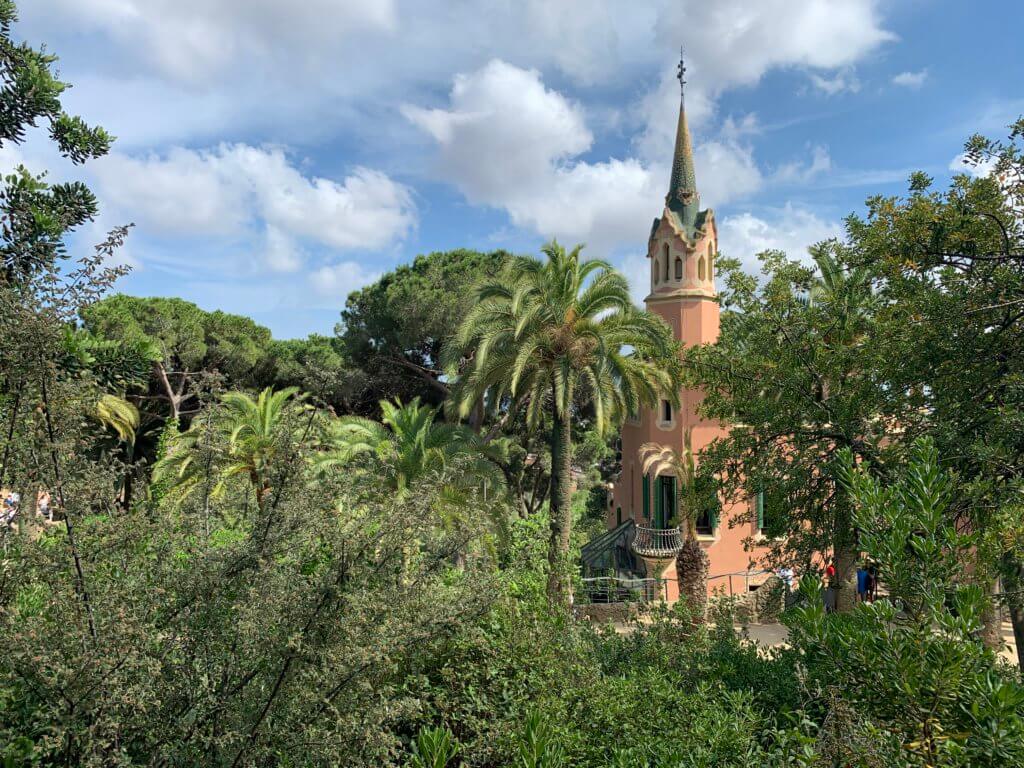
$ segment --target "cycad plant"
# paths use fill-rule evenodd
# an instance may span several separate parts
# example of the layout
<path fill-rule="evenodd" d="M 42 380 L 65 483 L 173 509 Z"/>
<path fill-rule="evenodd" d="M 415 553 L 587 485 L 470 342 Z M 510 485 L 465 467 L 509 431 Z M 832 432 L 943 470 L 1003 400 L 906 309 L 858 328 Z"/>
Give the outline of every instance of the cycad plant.
<path fill-rule="evenodd" d="M 458 415 L 464 419 L 481 401 L 490 409 L 510 399 L 525 408 L 528 425 L 538 428 L 546 411 L 550 416 L 551 476 L 548 597 L 568 605 L 570 594 L 567 557 L 571 530 L 571 428 L 575 408 L 588 408 L 599 431 L 606 434 L 629 413 L 656 404 L 661 396 L 677 402 L 681 363 L 671 331 L 660 318 L 633 307 L 626 279 L 603 260 L 581 260 L 581 245 L 568 252 L 554 241 L 544 247 L 545 261 L 530 257 L 514 258 L 501 278 L 485 284 L 446 353 L 446 366 L 453 375 L 462 375 L 454 395 Z"/>
<path fill-rule="evenodd" d="M 255 397 L 243 392 L 229 392 L 222 395 L 220 406 L 194 422 L 189 430 L 173 438 L 167 454 L 154 468 L 154 482 L 171 481 L 173 496 L 179 500 L 200 489 L 214 496 L 221 494 L 233 478 L 243 477 L 248 480 L 261 513 L 265 512 L 272 493 L 272 479 L 275 472 L 282 471 L 289 458 L 281 453 L 285 444 L 281 437 L 290 424 L 287 418 L 289 409 L 301 400 L 296 387 L 275 391 L 269 387 Z"/>
<path fill-rule="evenodd" d="M 696 620 L 702 621 L 706 612 L 709 557 L 697 538 L 697 520 L 700 514 L 703 500 L 698 488 L 695 457 L 692 446 L 690 429 L 686 430 L 682 452 L 657 443 L 646 443 L 641 446 L 640 452 L 644 475 L 668 474 L 677 478 L 678 524 L 683 536 L 683 544 L 677 555 L 676 562 L 680 593 Z"/>
<path fill-rule="evenodd" d="M 325 472 L 341 466 L 351 468 L 360 466 L 382 479 L 399 500 L 414 492 L 418 483 L 429 475 L 453 470 L 439 495 L 441 522 L 451 525 L 456 524 L 478 492 L 489 495 L 494 503 L 485 503 L 485 511 L 500 534 L 504 533 L 504 519 L 500 512 L 503 503 L 497 503 L 505 490 L 499 468 L 487 458 L 489 447 L 467 426 L 436 421 L 437 409 L 423 404 L 418 397 L 409 403 L 380 400 L 381 422 L 355 416 L 337 418 L 328 427 L 328 449 L 314 459 L 314 471 Z"/>

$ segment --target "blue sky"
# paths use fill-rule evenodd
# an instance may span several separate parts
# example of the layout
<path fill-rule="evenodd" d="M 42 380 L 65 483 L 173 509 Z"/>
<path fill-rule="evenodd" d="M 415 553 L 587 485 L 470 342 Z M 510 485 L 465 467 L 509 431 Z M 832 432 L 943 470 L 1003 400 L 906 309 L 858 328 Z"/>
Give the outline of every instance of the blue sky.
<path fill-rule="evenodd" d="M 77 170 L 60 161 L 39 137 L 0 152 L 0 165 L 50 169 L 52 178 L 84 178 L 103 204 L 102 217 L 73 241 L 83 249 L 117 223 L 136 223 L 122 257 L 134 267 L 119 289 L 136 295 L 180 295 L 202 306 L 250 315 L 282 338 L 331 332 L 348 293 L 419 253 L 459 247 L 532 251 L 552 235 L 615 261 L 630 277 L 638 300 L 646 288 L 645 246 L 651 220 L 659 214 L 668 181 L 678 96 L 674 72 L 679 44 L 687 48 L 687 99 L 703 203 L 716 209 L 722 252 L 753 266 L 758 250 L 777 246 L 798 257 L 810 243 L 840 232 L 842 219 L 872 194 L 898 194 L 910 170 L 923 169 L 942 182 L 949 177 L 964 140 L 975 131 L 999 137 L 1024 108 L 1018 34 L 1024 18 L 1022 3 L 939 0 L 634 0 L 630 3 L 596 0 L 301 0 L 23 0 L 17 34 L 59 53 L 61 75 L 74 84 L 65 105 L 119 137 L 112 155 Z"/>

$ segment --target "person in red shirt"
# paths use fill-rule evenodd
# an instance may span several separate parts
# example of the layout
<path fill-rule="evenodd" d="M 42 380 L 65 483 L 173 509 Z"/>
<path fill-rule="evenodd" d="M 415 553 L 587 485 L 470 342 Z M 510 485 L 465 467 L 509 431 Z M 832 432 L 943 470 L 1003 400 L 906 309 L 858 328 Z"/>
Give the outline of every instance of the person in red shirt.
<path fill-rule="evenodd" d="M 824 600 L 826 613 L 831 613 L 835 611 L 836 605 L 836 590 L 834 582 L 836 574 L 836 570 L 833 564 L 829 562 L 825 572 L 825 587 Z"/>

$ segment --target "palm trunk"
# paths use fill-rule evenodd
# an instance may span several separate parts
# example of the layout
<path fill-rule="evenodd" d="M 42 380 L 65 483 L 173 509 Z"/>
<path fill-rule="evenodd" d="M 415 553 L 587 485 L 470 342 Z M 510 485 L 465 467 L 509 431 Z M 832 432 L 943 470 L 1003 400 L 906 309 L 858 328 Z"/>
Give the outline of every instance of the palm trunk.
<path fill-rule="evenodd" d="M 572 521 L 571 498 L 571 420 L 568 411 L 571 404 L 571 396 L 567 396 L 565 402 L 566 412 L 559 414 L 557 404 L 553 409 L 553 422 L 551 434 L 551 447 L 552 461 L 550 505 L 549 575 L 547 589 L 549 598 L 553 604 L 560 604 L 568 608 L 571 603 L 571 581 L 568 576 L 567 558 L 570 540 Z"/>
<path fill-rule="evenodd" d="M 707 609 L 707 589 L 709 566 L 709 557 L 697 538 L 688 535 L 676 558 L 676 565 L 680 596 L 685 600 L 687 609 L 691 614 L 691 618 L 694 624 L 703 623 Z"/>

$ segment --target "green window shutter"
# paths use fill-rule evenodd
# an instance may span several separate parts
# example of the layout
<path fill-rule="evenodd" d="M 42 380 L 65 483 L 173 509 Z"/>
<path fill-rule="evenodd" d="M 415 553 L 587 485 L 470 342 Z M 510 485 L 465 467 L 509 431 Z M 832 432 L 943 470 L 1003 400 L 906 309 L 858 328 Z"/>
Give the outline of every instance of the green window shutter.
<path fill-rule="evenodd" d="M 664 527 L 663 490 L 664 478 L 660 477 L 655 477 L 655 515 L 654 519 L 656 528 L 660 528 Z"/>
<path fill-rule="evenodd" d="M 666 513 L 666 525 L 670 524 L 678 515 L 678 511 L 677 507 L 678 503 L 677 484 L 677 478 L 673 476 L 666 479 L 669 485 L 670 491 L 671 506 Z"/>
<path fill-rule="evenodd" d="M 709 510 L 709 518 L 711 531 L 713 535 L 717 529 L 719 520 L 719 507 L 717 503 Z"/>
<path fill-rule="evenodd" d="M 756 495 L 755 500 L 757 527 L 760 532 L 764 529 L 764 490 L 759 490 Z"/>
<path fill-rule="evenodd" d="M 642 478 L 642 506 L 643 516 L 649 519 L 650 515 L 650 497 L 649 476 L 645 474 Z"/>

